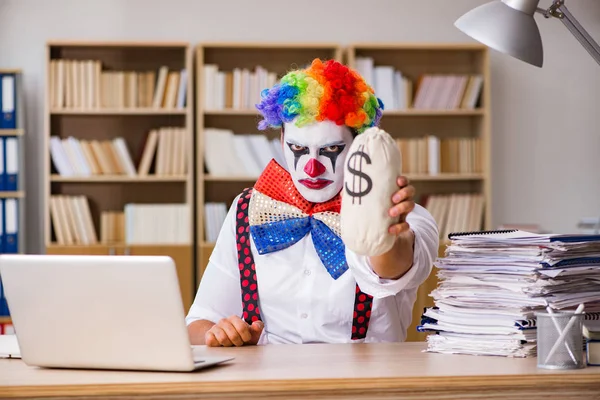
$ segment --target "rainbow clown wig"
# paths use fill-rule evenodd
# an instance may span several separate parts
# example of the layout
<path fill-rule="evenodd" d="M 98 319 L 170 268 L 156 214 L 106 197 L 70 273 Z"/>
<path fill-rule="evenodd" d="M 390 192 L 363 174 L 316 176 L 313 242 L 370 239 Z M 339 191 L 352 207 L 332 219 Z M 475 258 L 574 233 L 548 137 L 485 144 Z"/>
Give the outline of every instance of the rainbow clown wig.
<path fill-rule="evenodd" d="M 296 125 L 300 127 L 316 122 L 327 120 L 334 122 L 339 125 L 345 125 L 359 133 L 370 127 L 377 125 L 382 115 L 383 103 L 375 95 L 373 90 L 357 72 L 334 60 L 323 61 L 319 59 L 314 59 L 309 68 L 290 71 L 272 88 L 263 90 L 261 94 L 261 102 L 256 106 L 264 118 L 258 125 L 260 131 L 269 128 L 280 128 L 284 123 L 296 120 Z"/>

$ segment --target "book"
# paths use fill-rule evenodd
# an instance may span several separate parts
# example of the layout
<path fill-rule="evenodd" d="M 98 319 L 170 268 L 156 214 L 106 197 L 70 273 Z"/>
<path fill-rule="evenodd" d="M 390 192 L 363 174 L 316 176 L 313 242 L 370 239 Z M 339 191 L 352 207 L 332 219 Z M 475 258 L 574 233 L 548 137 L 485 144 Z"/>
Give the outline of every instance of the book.
<path fill-rule="evenodd" d="M 149 108 L 182 109 L 186 107 L 187 81 L 187 73 L 186 69 L 172 70 L 165 66 L 160 66 L 155 71 L 111 70 L 104 70 L 101 60 L 52 59 L 49 65 L 49 96 L 51 109 L 118 109 Z"/>
<path fill-rule="evenodd" d="M 436 175 L 440 173 L 465 174 L 481 173 L 483 170 L 481 162 L 482 157 L 481 138 L 470 138 L 466 137 L 441 139 L 434 135 L 427 135 L 427 136 L 416 138 L 395 138 L 396 143 L 401 152 L 403 161 L 402 172 L 406 174 L 423 174 Z"/>
<path fill-rule="evenodd" d="M 586 319 L 583 323 L 583 334 L 586 339 L 591 340 L 596 340 L 600 341 L 600 320 L 596 319 L 597 320 L 590 320 Z"/>
<path fill-rule="evenodd" d="M 586 357 L 587 365 L 592 366 L 600 366 L 600 341 L 594 340 L 587 340 L 586 343 Z"/>
<path fill-rule="evenodd" d="M 16 78 L 15 74 L 4 74 L 0 73 L 0 108 L 1 112 L 0 117 L 0 129 L 17 129 L 16 101 L 17 102 L 16 96 L 17 96 Z"/>
<path fill-rule="evenodd" d="M 261 99 L 260 94 L 262 90 L 272 87 L 276 83 L 277 77 L 276 73 L 267 70 L 260 65 L 256 65 L 252 71 L 250 68 L 234 68 L 229 71 L 221 70 L 218 64 L 207 63 L 203 67 L 203 102 L 205 110 L 221 110 L 225 109 L 246 110 L 255 110 L 255 105 L 259 103 Z"/>
<path fill-rule="evenodd" d="M 454 193 L 450 194 L 434 194 L 427 196 L 422 205 L 429 211 L 438 226 L 439 235 L 441 241 L 446 240 L 451 232 L 466 231 L 464 230 L 475 231 L 481 229 L 483 224 L 485 207 L 484 195 L 480 193 Z"/>
<path fill-rule="evenodd" d="M 220 177 L 237 176 L 253 178 L 257 178 L 271 160 L 275 159 L 285 168 L 283 153 L 279 139 L 268 140 L 265 136 L 252 134 L 235 133 L 231 130 L 207 127 L 204 131 L 204 162 L 207 173 L 214 177 Z"/>
<path fill-rule="evenodd" d="M 111 140 L 86 140 L 70 137 L 62 139 L 56 136 L 50 137 L 50 149 L 52 165 L 59 175 L 65 177 L 81 176 L 88 177 L 95 175 L 126 175 L 132 177 L 154 175 L 185 175 L 188 171 L 189 150 L 186 140 L 187 131 L 183 128 L 173 127 L 164 127 L 149 131 L 143 150 L 143 155 L 136 167 L 131 156 L 128 144 L 123 137 L 117 137 Z M 10 168 L 12 179 L 16 180 L 14 168 Z M 156 163 L 152 163 L 156 154 Z M 152 172 L 152 165 L 156 166 Z M 0 145 L 4 142 L 0 139 Z"/>

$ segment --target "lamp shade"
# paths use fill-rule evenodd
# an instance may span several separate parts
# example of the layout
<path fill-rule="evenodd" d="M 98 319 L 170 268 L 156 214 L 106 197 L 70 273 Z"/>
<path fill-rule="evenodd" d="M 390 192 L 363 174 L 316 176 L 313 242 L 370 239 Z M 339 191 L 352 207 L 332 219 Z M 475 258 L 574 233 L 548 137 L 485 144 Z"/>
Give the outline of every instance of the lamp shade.
<path fill-rule="evenodd" d="M 460 30 L 474 39 L 500 52 L 505 53 L 523 61 L 541 68 L 543 64 L 543 49 L 541 36 L 537 25 L 534 16 L 539 0 L 504 0 L 491 2 L 478 7 L 466 13 L 455 22 L 455 26 Z"/>

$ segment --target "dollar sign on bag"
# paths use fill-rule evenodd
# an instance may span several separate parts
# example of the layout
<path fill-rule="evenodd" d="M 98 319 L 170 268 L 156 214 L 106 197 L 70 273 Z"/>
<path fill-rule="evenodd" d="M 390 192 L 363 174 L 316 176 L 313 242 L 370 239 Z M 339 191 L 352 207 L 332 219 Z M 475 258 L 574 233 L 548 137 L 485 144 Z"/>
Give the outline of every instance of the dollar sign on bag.
<path fill-rule="evenodd" d="M 371 164 L 371 160 L 368 154 L 362 151 L 364 149 L 364 145 L 359 147 L 359 149 L 351 155 L 348 161 L 348 166 L 349 172 L 353 174 L 352 183 L 352 190 L 348 186 L 348 182 L 346 182 L 346 190 L 349 195 L 352 196 L 352 202 L 354 205 L 354 201 L 357 197 L 360 205 L 361 203 L 361 199 L 371 191 L 372 187 L 372 180 L 367 174 L 362 171 L 363 159 L 366 161 L 366 164 Z M 363 188 L 363 179 L 364 179 L 366 187 Z M 359 164 L 357 170 L 356 167 L 357 161 Z"/>

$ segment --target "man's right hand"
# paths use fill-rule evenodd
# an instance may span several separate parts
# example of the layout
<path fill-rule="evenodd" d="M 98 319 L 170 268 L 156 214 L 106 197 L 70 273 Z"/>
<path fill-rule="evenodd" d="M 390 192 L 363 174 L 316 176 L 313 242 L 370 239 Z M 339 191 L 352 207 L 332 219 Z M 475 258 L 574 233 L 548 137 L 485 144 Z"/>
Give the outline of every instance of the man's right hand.
<path fill-rule="evenodd" d="M 214 347 L 218 347 L 222 346 L 227 347 L 249 345 L 256 345 L 264 328 L 263 321 L 255 321 L 250 325 L 239 317 L 234 315 L 228 318 L 220 320 L 217 324 L 213 325 L 205 334 L 205 342 L 207 346 Z"/>

